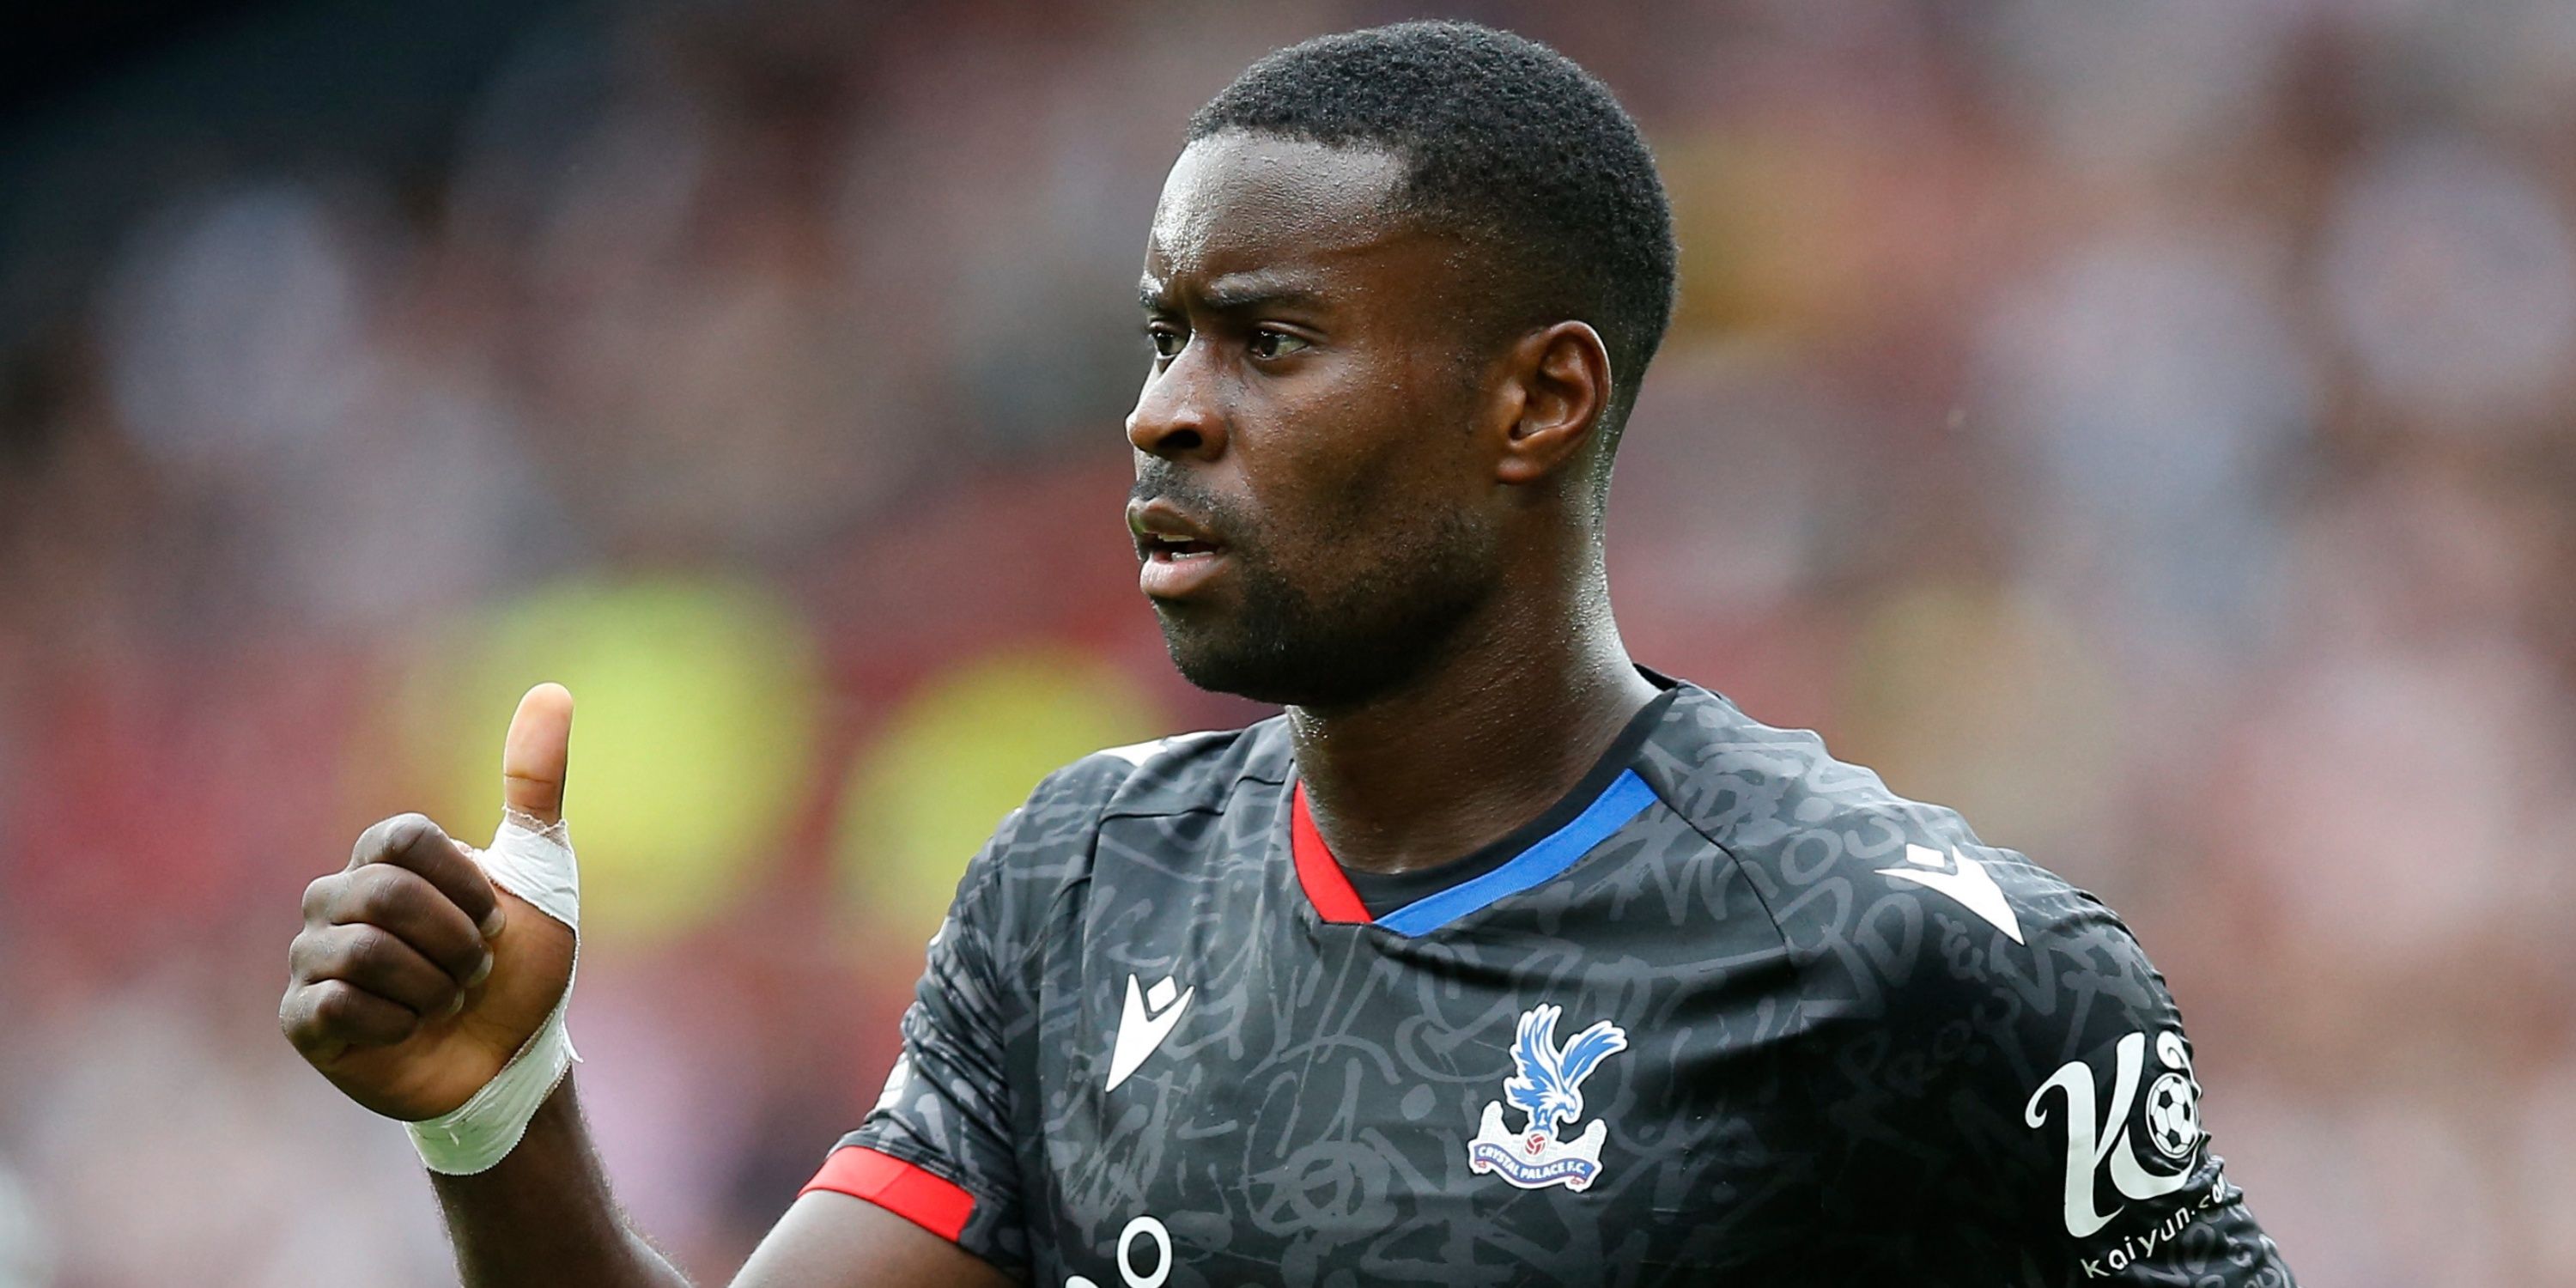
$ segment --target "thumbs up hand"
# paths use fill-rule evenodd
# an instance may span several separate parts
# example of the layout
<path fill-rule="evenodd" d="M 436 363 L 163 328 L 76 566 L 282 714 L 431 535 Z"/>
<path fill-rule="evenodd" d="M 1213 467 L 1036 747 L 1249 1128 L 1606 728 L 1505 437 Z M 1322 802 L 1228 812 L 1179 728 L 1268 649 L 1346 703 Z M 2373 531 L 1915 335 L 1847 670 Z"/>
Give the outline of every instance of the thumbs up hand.
<path fill-rule="evenodd" d="M 291 978 L 280 1008 L 280 1025 L 295 1048 L 344 1094 L 376 1113 L 414 1122 L 451 1113 L 492 1080 L 551 1017 L 571 981 L 576 940 L 573 927 L 496 883 L 474 853 L 420 814 L 403 814 L 373 825 L 359 837 L 346 870 L 313 881 L 303 897 L 304 926 L 289 950 Z M 571 695 L 559 685 L 542 684 L 521 699 L 502 754 L 505 817 L 534 831 L 560 822 L 572 711 Z M 530 898 L 569 909 L 522 884 Z"/>

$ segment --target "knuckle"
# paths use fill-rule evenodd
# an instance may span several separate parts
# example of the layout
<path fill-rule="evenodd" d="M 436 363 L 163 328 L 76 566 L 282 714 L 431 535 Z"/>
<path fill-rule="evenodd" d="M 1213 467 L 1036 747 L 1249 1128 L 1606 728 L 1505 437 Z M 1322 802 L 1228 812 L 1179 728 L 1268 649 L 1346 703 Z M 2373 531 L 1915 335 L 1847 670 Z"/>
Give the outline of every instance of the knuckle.
<path fill-rule="evenodd" d="M 333 1036 L 324 1031 L 312 1017 L 308 1008 L 299 1008 L 281 1013 L 281 1031 L 294 1049 L 309 1054 L 331 1042 Z"/>
<path fill-rule="evenodd" d="M 341 980 L 323 980 L 313 986 L 312 1014 L 319 1028 L 327 1034 L 344 1035 L 366 1028 L 367 1010 L 363 996 L 356 986 Z"/>
<path fill-rule="evenodd" d="M 322 1034 L 341 1026 L 352 1006 L 353 989 L 341 981 L 325 979 L 314 983 L 306 988 L 304 1009 L 308 1028 Z"/>
<path fill-rule="evenodd" d="M 434 824 L 424 815 L 417 812 L 405 812 L 381 820 L 363 830 L 353 848 L 350 866 L 355 867 L 382 861 L 388 855 L 405 847 L 425 829 L 434 829 Z"/>
<path fill-rule="evenodd" d="M 384 848 L 384 840 L 388 828 L 396 820 L 389 818 L 370 825 L 360 833 L 353 844 L 351 858 L 352 867 L 372 861 Z"/>
<path fill-rule="evenodd" d="M 342 874 L 334 873 L 317 878 L 308 884 L 303 893 L 300 905 L 302 913 L 308 923 L 318 920 L 329 908 L 335 895 L 343 884 Z"/>

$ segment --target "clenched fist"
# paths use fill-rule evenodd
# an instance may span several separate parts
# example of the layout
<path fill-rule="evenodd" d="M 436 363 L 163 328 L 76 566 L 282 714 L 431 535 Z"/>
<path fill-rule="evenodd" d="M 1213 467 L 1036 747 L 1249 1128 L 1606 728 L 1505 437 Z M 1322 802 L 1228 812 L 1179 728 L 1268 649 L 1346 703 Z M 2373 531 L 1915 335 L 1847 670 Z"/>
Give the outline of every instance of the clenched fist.
<path fill-rule="evenodd" d="M 374 1113 L 414 1122 L 452 1112 L 499 1072 L 548 1018 L 571 981 L 574 930 L 493 884 L 466 848 L 422 815 L 405 814 L 378 823 L 360 835 L 346 870 L 313 881 L 303 899 L 304 926 L 289 949 L 291 979 L 280 1007 L 280 1026 L 299 1052 L 340 1090 Z M 543 684 L 522 698 L 507 734 L 503 757 L 504 808 L 536 827 L 560 820 L 572 710 L 571 695 L 559 685 Z"/>

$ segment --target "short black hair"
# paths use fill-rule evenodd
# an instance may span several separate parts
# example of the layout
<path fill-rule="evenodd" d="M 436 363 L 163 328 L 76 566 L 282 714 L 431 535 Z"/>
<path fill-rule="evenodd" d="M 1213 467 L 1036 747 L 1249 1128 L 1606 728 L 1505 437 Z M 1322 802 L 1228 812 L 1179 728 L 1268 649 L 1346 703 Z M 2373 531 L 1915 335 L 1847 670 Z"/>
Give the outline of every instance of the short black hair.
<path fill-rule="evenodd" d="M 1191 118 L 1190 143 L 1230 130 L 1389 151 L 1407 167 L 1399 199 L 1409 213 L 1479 243 L 1496 256 L 1497 303 L 1516 327 L 1570 319 L 1588 322 L 1601 334 L 1613 367 L 1613 392 L 1601 430 L 1612 446 L 1673 311 L 1677 255 L 1668 200 L 1652 156 L 1636 124 L 1602 83 L 1564 55 L 1535 40 L 1464 21 L 1413 21 L 1317 38 L 1276 51 L 1252 65 Z"/>

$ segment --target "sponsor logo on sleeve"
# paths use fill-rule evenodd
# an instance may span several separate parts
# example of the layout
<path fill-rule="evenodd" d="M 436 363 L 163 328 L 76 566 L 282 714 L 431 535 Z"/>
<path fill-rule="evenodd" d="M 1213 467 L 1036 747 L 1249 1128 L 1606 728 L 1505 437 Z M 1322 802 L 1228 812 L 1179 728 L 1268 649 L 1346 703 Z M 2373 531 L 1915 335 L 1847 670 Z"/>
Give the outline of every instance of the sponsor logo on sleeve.
<path fill-rule="evenodd" d="M 2162 1198 L 2190 1185 L 2206 1140 L 2199 1113 L 2200 1092 L 2181 1033 L 2165 1029 L 2152 1039 L 2159 1070 L 2150 1081 L 2146 1071 L 2147 1033 L 2130 1033 L 2115 1043 L 2112 1085 L 2104 1097 L 2090 1062 L 2070 1060 L 2039 1085 L 2025 1105 L 2026 1125 L 2045 1132 L 2055 1122 L 2064 1138 L 2063 1223 L 2069 1235 L 2081 1241 L 2099 1234 L 2134 1203 Z M 2232 1192 L 2220 1181 L 2198 1200 L 2166 1215 L 2151 1228 L 2126 1234 L 2117 1245 L 2086 1251 L 2081 1261 L 2088 1277 L 2103 1277 L 2150 1256 Z M 2105 1186 L 2120 1200 L 2103 1204 Z"/>

